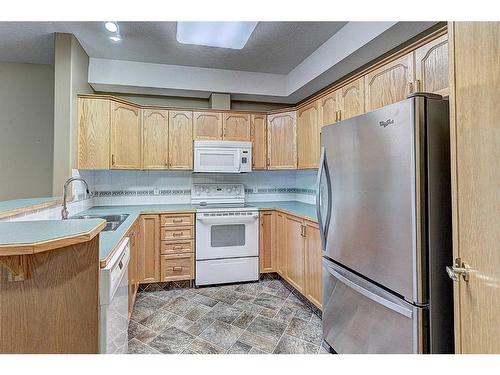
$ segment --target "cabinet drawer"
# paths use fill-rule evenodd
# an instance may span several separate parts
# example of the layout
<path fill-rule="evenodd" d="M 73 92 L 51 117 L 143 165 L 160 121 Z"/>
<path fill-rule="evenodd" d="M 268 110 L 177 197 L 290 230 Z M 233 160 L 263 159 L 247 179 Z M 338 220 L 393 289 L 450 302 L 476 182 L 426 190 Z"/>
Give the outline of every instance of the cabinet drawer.
<path fill-rule="evenodd" d="M 194 243 L 193 239 L 188 241 L 174 242 L 166 241 L 162 241 L 161 244 L 161 255 L 165 254 L 188 253 L 194 253 Z"/>
<path fill-rule="evenodd" d="M 161 214 L 160 217 L 161 226 L 174 226 L 193 225 L 194 223 L 194 214 Z"/>
<path fill-rule="evenodd" d="M 161 281 L 167 281 L 190 280 L 194 278 L 194 254 L 177 254 L 175 255 L 161 255 Z"/>
<path fill-rule="evenodd" d="M 194 238 L 194 227 L 160 227 L 161 235 L 161 240 L 170 241 L 176 241 L 190 239 Z"/>

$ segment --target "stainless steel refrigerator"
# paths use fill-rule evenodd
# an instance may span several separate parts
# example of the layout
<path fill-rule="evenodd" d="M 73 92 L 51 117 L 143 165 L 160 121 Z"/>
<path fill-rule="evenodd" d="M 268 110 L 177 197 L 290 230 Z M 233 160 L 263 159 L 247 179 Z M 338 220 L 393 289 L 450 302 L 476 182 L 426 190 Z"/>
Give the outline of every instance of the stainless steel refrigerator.
<path fill-rule="evenodd" d="M 323 128 L 321 135 L 321 160 L 318 172 L 317 209 L 323 249 L 323 337 L 332 349 L 338 353 L 453 353 L 453 314 L 452 283 L 444 269 L 452 260 L 449 125 L 448 101 L 437 95 L 417 93 L 402 101 L 382 108 Z"/>

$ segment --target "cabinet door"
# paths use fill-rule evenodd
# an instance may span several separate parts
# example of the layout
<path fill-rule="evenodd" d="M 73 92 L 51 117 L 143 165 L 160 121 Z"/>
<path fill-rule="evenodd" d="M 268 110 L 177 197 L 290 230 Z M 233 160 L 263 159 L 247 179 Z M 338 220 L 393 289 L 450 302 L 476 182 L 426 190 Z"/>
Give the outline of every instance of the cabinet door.
<path fill-rule="evenodd" d="M 266 115 L 262 114 L 251 114 L 251 138 L 253 147 L 252 152 L 252 169 L 266 169 L 267 144 L 266 141 Z"/>
<path fill-rule="evenodd" d="M 275 236 L 275 218 L 274 211 L 262 211 L 260 214 L 260 243 L 259 247 L 260 251 L 259 257 L 260 265 L 260 273 L 272 272 L 276 272 L 276 259 Z"/>
<path fill-rule="evenodd" d="M 107 99 L 101 99 L 79 98 L 79 116 L 78 139 L 78 169 L 110 169 L 110 101 Z"/>
<path fill-rule="evenodd" d="M 139 113 L 139 109 L 133 106 L 116 102 L 112 102 L 111 107 L 111 159 L 113 169 L 140 169 L 141 165 L 141 123 Z"/>
<path fill-rule="evenodd" d="M 267 116 L 268 146 L 268 169 L 297 169 L 297 156 L 296 133 L 296 111 L 290 111 L 290 112 L 269 115 Z"/>
<path fill-rule="evenodd" d="M 297 133 L 297 151 L 298 155 L 297 160 L 299 169 L 312 168 L 317 168 L 319 164 L 320 150 L 320 132 L 317 103 L 315 102 L 298 110 Z"/>
<path fill-rule="evenodd" d="M 322 305 L 322 254 L 319 228 L 316 223 L 308 222 L 306 220 L 305 227 L 305 259 L 306 265 L 305 269 L 306 275 L 306 297 L 320 309 Z"/>
<path fill-rule="evenodd" d="M 241 113 L 224 113 L 223 120 L 223 139 L 233 141 L 251 141 L 250 119 L 250 115 Z"/>
<path fill-rule="evenodd" d="M 286 262 L 285 278 L 291 285 L 301 293 L 305 295 L 305 243 L 303 234 L 304 230 L 303 220 L 286 214 L 285 219 L 285 240 Z"/>
<path fill-rule="evenodd" d="M 329 125 L 338 121 L 339 99 L 339 90 L 329 94 L 319 99 L 318 100 L 319 119 L 320 127 L 324 126 Z"/>
<path fill-rule="evenodd" d="M 341 121 L 364 113 L 364 105 L 365 101 L 364 88 L 364 78 L 362 77 L 355 81 L 348 84 L 343 87 L 339 90 L 339 107 L 338 120 Z"/>
<path fill-rule="evenodd" d="M 168 169 L 168 110 L 144 109 L 142 110 L 143 144 L 143 169 Z"/>
<path fill-rule="evenodd" d="M 192 111 L 169 111 L 169 169 L 182 170 L 193 170 L 193 150 L 192 119 Z"/>
<path fill-rule="evenodd" d="M 193 134 L 194 140 L 218 140 L 222 139 L 222 113 L 212 112 L 193 112 Z"/>
<path fill-rule="evenodd" d="M 141 215 L 140 220 L 140 233 L 139 266 L 139 281 L 142 283 L 158 282 L 160 278 L 160 244 L 159 215 Z"/>
<path fill-rule="evenodd" d="M 277 272 L 283 277 L 285 277 L 286 272 L 286 255 L 285 248 L 286 244 L 285 237 L 285 216 L 282 212 L 276 211 L 276 223 L 275 227 L 276 239 L 277 264 L 276 263 Z"/>
<path fill-rule="evenodd" d="M 444 35 L 421 47 L 415 51 L 415 77 L 416 75 L 415 87 L 416 91 L 430 92 L 445 96 L 449 94 L 449 87 L 448 52 L 448 35 Z"/>
<path fill-rule="evenodd" d="M 379 108 L 405 99 L 413 90 L 412 85 L 414 75 L 413 66 L 413 53 L 409 53 L 379 68 L 365 76 L 365 104 L 367 112 L 372 111 Z"/>

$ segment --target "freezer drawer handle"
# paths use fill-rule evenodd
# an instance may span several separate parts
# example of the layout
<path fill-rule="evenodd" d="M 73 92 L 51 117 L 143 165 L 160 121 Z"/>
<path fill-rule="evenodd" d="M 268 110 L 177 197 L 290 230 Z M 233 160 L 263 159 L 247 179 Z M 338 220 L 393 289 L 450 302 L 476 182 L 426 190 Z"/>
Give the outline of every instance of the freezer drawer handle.
<path fill-rule="evenodd" d="M 340 281 L 345 284 L 352 289 L 375 302 L 380 304 L 394 311 L 411 319 L 413 315 L 412 310 L 405 308 L 382 297 L 364 288 L 353 282 L 336 271 L 330 266 L 327 266 L 328 271 L 336 278 Z"/>

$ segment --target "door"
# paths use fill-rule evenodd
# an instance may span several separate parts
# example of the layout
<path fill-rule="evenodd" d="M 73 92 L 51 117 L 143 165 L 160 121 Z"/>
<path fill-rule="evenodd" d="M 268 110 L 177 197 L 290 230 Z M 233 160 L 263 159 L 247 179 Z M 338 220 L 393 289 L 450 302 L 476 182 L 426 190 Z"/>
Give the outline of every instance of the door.
<path fill-rule="evenodd" d="M 413 82 L 414 78 L 413 65 L 413 52 L 397 59 L 369 73 L 365 77 L 365 99 L 366 113 L 384 106 L 401 101 L 406 98 L 409 94 L 413 92 Z"/>
<path fill-rule="evenodd" d="M 282 212 L 276 211 L 276 226 L 275 230 L 276 238 L 275 242 L 276 246 L 276 256 L 277 262 L 276 266 L 278 274 L 285 278 L 286 263 L 285 240 L 285 216 Z"/>
<path fill-rule="evenodd" d="M 252 152 L 252 169 L 257 170 L 265 170 L 266 168 L 267 147 L 266 138 L 266 115 L 262 114 L 251 114 L 251 128 Z"/>
<path fill-rule="evenodd" d="M 296 289 L 301 293 L 305 295 L 305 260 L 304 229 L 303 220 L 292 216 L 286 215 L 284 225 L 286 261 L 285 276 L 286 280 Z"/>
<path fill-rule="evenodd" d="M 259 235 L 260 239 L 259 249 L 260 269 L 260 273 L 275 272 L 276 270 L 276 257 L 275 234 L 275 215 L 274 211 L 260 211 L 260 231 Z"/>
<path fill-rule="evenodd" d="M 101 99 L 79 98 L 79 116 L 78 139 L 78 169 L 109 169 L 110 165 L 110 101 L 107 99 Z"/>
<path fill-rule="evenodd" d="M 143 138 L 143 169 L 168 169 L 168 110 L 146 109 L 142 109 Z"/>
<path fill-rule="evenodd" d="M 141 123 L 139 114 L 140 110 L 133 106 L 112 101 L 111 106 L 111 165 L 112 169 L 140 169 L 141 165 Z"/>
<path fill-rule="evenodd" d="M 296 126 L 296 111 L 290 111 L 290 112 L 268 115 L 267 117 L 268 139 L 268 145 L 267 149 L 268 153 L 268 169 L 297 169 L 297 145 L 296 141 L 297 137 Z"/>
<path fill-rule="evenodd" d="M 322 305 L 322 253 L 318 224 L 306 221 L 305 224 L 304 234 L 305 240 L 305 259 L 306 267 L 305 265 L 306 281 L 306 297 L 320 309 Z"/>
<path fill-rule="evenodd" d="M 223 118 L 223 139 L 230 141 L 250 141 L 251 137 L 250 114 L 236 113 L 224 113 Z"/>
<path fill-rule="evenodd" d="M 159 223 L 160 225 L 159 215 L 140 215 L 140 244 L 138 261 L 139 275 L 139 283 L 145 283 L 158 282 L 160 279 L 160 236 Z"/>
<path fill-rule="evenodd" d="M 414 301 L 413 265 L 416 233 L 415 202 L 415 156 L 413 152 L 413 136 L 415 129 L 413 124 L 412 107 L 415 99 L 408 99 L 403 102 L 395 104 L 323 128 L 321 141 L 324 148 L 329 181 L 324 183 L 330 192 L 331 202 L 327 204 L 327 209 L 321 209 L 320 224 L 328 220 L 328 205 L 331 213 L 328 227 L 321 230 L 326 234 L 326 256 L 343 265 Z M 328 194 L 322 194 L 328 202 Z"/>
<path fill-rule="evenodd" d="M 194 140 L 222 140 L 222 113 L 214 112 L 193 112 L 193 134 Z"/>
<path fill-rule="evenodd" d="M 258 257 L 259 253 L 259 217 L 258 212 L 242 212 L 237 215 L 230 215 L 226 212 L 218 213 L 196 213 L 196 260 L 221 259 L 227 258 L 250 257 Z"/>
<path fill-rule="evenodd" d="M 430 92 L 445 96 L 449 94 L 449 89 L 448 44 L 448 35 L 444 35 L 419 48 L 415 52 L 415 77 L 416 75 L 415 88 L 416 91 Z"/>
<path fill-rule="evenodd" d="M 470 266 L 468 283 L 460 276 L 455 283 L 455 322 L 456 352 L 461 353 L 500 353 L 500 297 L 499 286 L 500 274 L 499 227 L 500 197 L 498 188 L 500 184 L 500 169 L 497 164 L 500 159 L 500 134 L 499 130 L 500 108 L 498 104 L 500 81 L 500 22 L 457 22 L 449 24 L 452 73 L 450 96 L 451 100 L 452 190 L 454 256 Z"/>
<path fill-rule="evenodd" d="M 334 92 L 329 94 L 319 99 L 318 100 L 318 105 L 320 117 L 320 127 L 326 126 L 339 121 L 338 116 L 339 105 L 338 101 L 339 97 L 339 91 Z"/>
<path fill-rule="evenodd" d="M 350 118 L 364 113 L 364 104 L 365 100 L 364 87 L 364 78 L 362 77 L 352 82 L 347 84 L 340 89 L 338 94 L 339 98 L 338 108 L 339 106 L 338 121 L 346 120 Z"/>
<path fill-rule="evenodd" d="M 299 169 L 314 168 L 318 168 L 320 148 L 320 132 L 317 103 L 315 102 L 298 110 L 297 133 L 297 151 L 298 155 L 297 160 Z"/>
<path fill-rule="evenodd" d="M 169 169 L 178 170 L 193 170 L 193 135 L 192 131 L 193 127 L 192 118 L 193 115 L 191 111 L 169 111 L 169 145 L 168 149 L 169 153 Z"/>
<path fill-rule="evenodd" d="M 426 309 L 416 307 L 330 261 L 324 259 L 323 264 L 324 305 L 322 314 L 323 326 L 323 336 L 326 342 L 339 354 L 371 354 L 424 353 L 426 349 L 424 342 L 424 319 L 427 314 Z"/>

